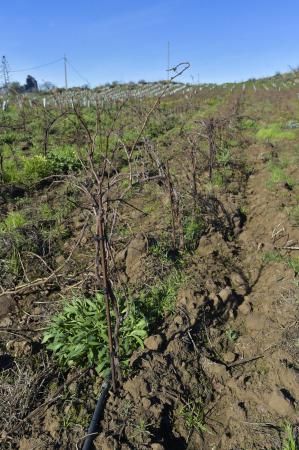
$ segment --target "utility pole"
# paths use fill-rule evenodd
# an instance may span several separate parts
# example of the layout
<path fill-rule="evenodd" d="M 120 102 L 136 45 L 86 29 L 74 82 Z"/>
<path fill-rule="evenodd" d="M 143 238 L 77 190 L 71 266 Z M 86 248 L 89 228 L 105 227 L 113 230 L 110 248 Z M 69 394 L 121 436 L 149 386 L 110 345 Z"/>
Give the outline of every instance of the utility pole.
<path fill-rule="evenodd" d="M 9 82 L 9 70 L 7 61 L 5 56 L 3 56 L 2 59 L 2 74 L 4 83 L 4 87 L 7 88 L 8 88 Z"/>
<path fill-rule="evenodd" d="M 65 85 L 65 89 L 68 89 L 67 71 L 67 59 L 65 54 L 64 56 L 64 69 Z"/>

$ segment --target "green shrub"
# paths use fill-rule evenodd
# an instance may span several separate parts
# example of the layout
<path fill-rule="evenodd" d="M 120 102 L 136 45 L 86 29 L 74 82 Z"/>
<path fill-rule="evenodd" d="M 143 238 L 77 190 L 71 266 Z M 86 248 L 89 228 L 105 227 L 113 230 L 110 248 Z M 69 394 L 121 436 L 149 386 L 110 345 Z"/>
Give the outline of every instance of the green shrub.
<path fill-rule="evenodd" d="M 96 370 L 103 375 L 109 367 L 109 357 L 106 316 L 104 299 L 102 295 L 98 294 L 93 299 L 83 298 L 75 298 L 69 302 L 65 302 L 62 311 L 51 319 L 52 321 L 44 335 L 43 340 L 49 350 L 53 351 L 62 367 L 79 366 L 83 367 L 96 365 Z M 134 350 L 143 345 L 143 341 L 147 335 L 148 324 L 143 315 L 133 307 L 124 308 L 121 312 L 124 319 L 121 325 L 119 338 L 120 350 L 120 357 L 122 365 L 126 367 L 128 364 L 128 359 Z M 115 324 L 115 317 L 112 313 L 112 323 Z"/>
<path fill-rule="evenodd" d="M 64 146 L 64 147 L 53 150 L 48 154 L 48 159 L 51 164 L 52 169 L 53 173 L 68 173 L 72 171 L 77 171 L 82 167 L 81 163 L 75 151 L 72 147 L 68 146 Z"/>
<path fill-rule="evenodd" d="M 39 180 L 48 176 L 52 173 L 52 169 L 51 165 L 47 159 L 47 158 L 41 155 L 35 155 L 35 156 L 23 159 L 23 171 L 22 176 L 25 182 L 29 183 L 33 183 L 39 181 Z"/>
<path fill-rule="evenodd" d="M 153 120 L 149 123 L 147 133 L 151 138 L 155 138 L 178 126 L 179 122 L 178 117 L 173 114 L 169 114 L 167 115 L 155 120 Z"/>
<path fill-rule="evenodd" d="M 41 155 L 35 155 L 31 157 L 22 157 L 19 162 L 20 167 L 15 163 L 17 162 L 11 160 L 5 163 L 4 170 L 4 177 L 5 181 L 10 182 L 15 182 L 24 184 L 29 185 L 35 183 L 48 176 L 52 174 L 52 166 L 49 160 L 45 157 Z"/>

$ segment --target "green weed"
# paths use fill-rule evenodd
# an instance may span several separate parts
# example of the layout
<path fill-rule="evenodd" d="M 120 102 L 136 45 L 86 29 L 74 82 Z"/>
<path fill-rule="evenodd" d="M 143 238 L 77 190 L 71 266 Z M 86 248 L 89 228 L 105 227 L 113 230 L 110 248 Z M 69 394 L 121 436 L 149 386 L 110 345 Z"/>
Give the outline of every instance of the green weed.
<path fill-rule="evenodd" d="M 246 130 L 256 130 L 257 126 L 256 122 L 252 119 L 248 118 L 246 119 L 242 119 L 240 124 L 241 128 L 241 129 Z"/>
<path fill-rule="evenodd" d="M 170 239 L 170 236 L 165 235 L 167 234 L 162 234 L 159 239 L 154 244 L 150 246 L 149 251 L 151 255 L 152 255 L 159 260 L 162 264 L 167 266 L 171 264 L 173 262 L 172 253 L 173 248 L 172 247 L 172 243 Z"/>
<path fill-rule="evenodd" d="M 49 350 L 53 351 L 58 361 L 62 367 L 80 366 L 83 367 L 96 365 L 97 372 L 104 375 L 109 367 L 108 342 L 105 304 L 102 294 L 97 294 L 95 298 L 91 299 L 85 298 L 75 298 L 69 302 L 65 302 L 62 311 L 54 317 L 45 333 L 42 341 Z M 128 359 L 133 351 L 138 347 L 143 345 L 143 341 L 147 335 L 148 323 L 144 316 L 133 307 L 127 307 L 121 310 L 123 319 L 120 331 L 119 341 L 120 343 L 120 358 L 123 366 L 128 367 Z M 112 322 L 115 322 L 115 317 L 112 313 Z"/>
<path fill-rule="evenodd" d="M 146 439 L 152 435 L 150 431 L 150 429 L 153 425 L 141 417 L 132 427 L 133 429 L 130 438 L 138 441 L 144 443 Z"/>
<path fill-rule="evenodd" d="M 224 187 L 225 185 L 231 181 L 232 177 L 232 172 L 230 168 L 228 167 L 223 167 L 223 168 L 216 170 L 214 170 L 212 178 L 212 184 L 217 187 L 220 188 Z"/>
<path fill-rule="evenodd" d="M 264 263 L 267 264 L 273 262 L 282 262 L 284 259 L 282 255 L 277 251 L 268 251 L 264 253 L 262 257 Z"/>
<path fill-rule="evenodd" d="M 0 233 L 4 233 L 4 232 L 8 233 L 12 233 L 24 226 L 28 223 L 27 219 L 25 217 L 21 212 L 13 211 L 7 214 L 7 216 L 1 224 L 0 222 Z"/>
<path fill-rule="evenodd" d="M 298 206 L 292 208 L 289 212 L 291 220 L 294 224 L 295 226 L 299 226 L 299 205 L 296 205 Z"/>
<path fill-rule="evenodd" d="M 195 430 L 200 433 L 207 432 L 207 428 L 205 422 L 205 417 L 203 407 L 201 402 L 196 402 L 190 400 L 183 406 L 178 410 L 178 416 L 183 418 L 186 428 L 190 431 Z"/>
<path fill-rule="evenodd" d="M 21 212 L 13 212 L 15 211 L 9 213 L 5 219 L 0 225 L 0 237 L 2 237 L 10 242 L 10 248 L 6 256 L 6 266 L 8 271 L 15 275 L 19 274 L 21 267 L 20 255 L 20 251 L 26 242 L 26 240 L 22 232 L 22 228 L 28 224 L 28 222 L 25 217 Z"/>
<path fill-rule="evenodd" d="M 285 423 L 284 428 L 285 435 L 286 435 L 284 440 L 283 445 L 281 450 L 299 450 L 299 447 L 294 436 L 293 428 L 291 424 L 287 423 Z"/>
<path fill-rule="evenodd" d="M 234 342 L 236 342 L 240 336 L 240 333 L 237 331 L 230 328 L 228 328 L 225 332 L 226 335 L 228 340 L 233 343 Z"/>
<path fill-rule="evenodd" d="M 141 306 L 141 308 L 148 320 L 150 325 L 153 325 L 166 314 L 174 312 L 175 308 L 177 293 L 180 287 L 185 282 L 186 278 L 182 273 L 175 269 L 164 279 L 158 282 L 153 286 L 141 292 L 139 299 Z"/>
<path fill-rule="evenodd" d="M 299 256 L 284 256 L 280 253 L 277 251 L 268 251 L 270 252 L 265 252 L 263 256 L 263 262 L 266 263 L 277 262 L 281 262 L 283 263 L 289 267 L 294 271 L 295 275 L 299 274 Z"/>
<path fill-rule="evenodd" d="M 72 171 L 76 171 L 83 167 L 74 149 L 70 146 L 65 146 L 51 151 L 48 156 L 48 160 L 51 165 L 53 173 L 68 173 Z"/>
<path fill-rule="evenodd" d="M 288 258 L 288 264 L 290 268 L 294 271 L 295 275 L 298 275 L 299 273 L 299 256 L 293 256 Z"/>
<path fill-rule="evenodd" d="M 231 153 L 229 149 L 227 148 L 222 148 L 217 154 L 216 159 L 219 164 L 223 166 L 227 166 L 231 161 Z"/>
<path fill-rule="evenodd" d="M 291 140 L 296 139 L 297 133 L 291 130 L 289 130 L 283 129 L 281 125 L 277 123 L 274 123 L 260 129 L 256 134 L 257 139 L 263 141 L 272 141 L 287 140 Z"/>
<path fill-rule="evenodd" d="M 195 217 L 191 216 L 185 217 L 183 225 L 185 246 L 188 251 L 194 251 L 197 247 L 200 239 L 205 229 L 205 224 L 203 219 L 199 213 Z"/>
<path fill-rule="evenodd" d="M 286 183 L 290 186 L 293 187 L 295 184 L 294 180 L 291 178 L 286 174 L 282 165 L 276 165 L 271 163 L 269 166 L 270 175 L 270 179 L 267 181 L 267 185 L 270 189 L 274 185 L 280 183 Z"/>
<path fill-rule="evenodd" d="M 44 178 L 52 174 L 52 166 L 49 160 L 45 157 L 41 155 L 35 155 L 31 157 L 21 157 L 18 163 L 14 161 L 9 161 L 5 164 L 4 169 L 4 177 L 5 181 L 10 182 L 15 182 L 20 183 L 25 185 L 29 185 L 35 183 Z"/>

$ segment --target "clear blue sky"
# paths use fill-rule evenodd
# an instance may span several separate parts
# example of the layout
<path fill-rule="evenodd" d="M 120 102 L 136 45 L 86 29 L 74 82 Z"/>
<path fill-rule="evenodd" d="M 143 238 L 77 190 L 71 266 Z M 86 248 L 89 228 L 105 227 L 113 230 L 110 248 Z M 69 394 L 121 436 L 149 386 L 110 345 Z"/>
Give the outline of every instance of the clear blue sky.
<path fill-rule="evenodd" d="M 0 44 L 1 54 L 6 56 L 12 70 L 22 69 L 50 62 L 66 55 L 77 70 L 90 81 L 92 86 L 114 80 L 124 81 L 153 80 L 166 78 L 167 54 L 167 42 L 170 41 L 171 63 L 175 64 L 182 61 L 189 61 L 192 67 L 183 80 L 191 82 L 193 75 L 194 81 L 209 82 L 242 81 L 249 78 L 269 75 L 279 71 L 287 71 L 289 66 L 299 66 L 299 0 L 249 0 L 153 0 L 149 1 L 125 0 L 53 0 L 49 1 L 35 0 L 2 0 L 0 14 Z M 58 85 L 63 85 L 63 63 L 59 62 L 40 69 L 28 71 L 40 81 L 49 80 Z M 70 70 L 69 79 L 71 85 L 80 85 L 85 83 L 75 72 Z M 24 82 L 27 72 L 11 73 L 12 79 Z"/>

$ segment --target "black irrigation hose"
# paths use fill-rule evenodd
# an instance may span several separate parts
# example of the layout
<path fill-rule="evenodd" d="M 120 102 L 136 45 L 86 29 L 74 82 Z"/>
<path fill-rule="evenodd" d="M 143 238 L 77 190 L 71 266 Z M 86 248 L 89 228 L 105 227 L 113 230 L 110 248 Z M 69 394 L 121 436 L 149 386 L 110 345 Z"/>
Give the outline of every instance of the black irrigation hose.
<path fill-rule="evenodd" d="M 89 427 L 88 432 L 83 445 L 82 450 L 90 450 L 92 443 L 96 436 L 98 431 L 99 426 L 99 422 L 101 418 L 104 409 L 105 403 L 106 398 L 110 387 L 111 379 L 110 374 L 104 381 L 101 388 L 101 393 L 96 405 Z"/>

